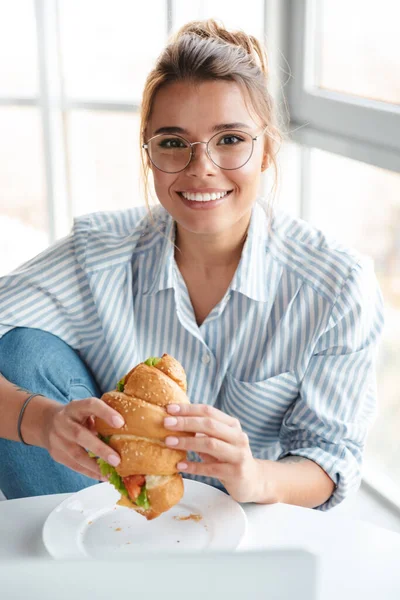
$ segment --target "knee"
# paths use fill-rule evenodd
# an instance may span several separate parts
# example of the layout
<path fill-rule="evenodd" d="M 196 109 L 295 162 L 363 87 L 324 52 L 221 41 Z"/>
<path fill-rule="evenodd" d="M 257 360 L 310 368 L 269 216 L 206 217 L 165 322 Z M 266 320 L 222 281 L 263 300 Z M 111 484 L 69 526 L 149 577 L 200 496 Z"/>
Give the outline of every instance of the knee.
<path fill-rule="evenodd" d="M 11 382 L 35 393 L 40 393 L 58 400 L 71 400 L 70 395 L 83 398 L 92 395 L 97 395 L 97 387 L 92 375 L 76 351 L 62 340 L 48 332 L 37 329 L 27 328 L 15 328 L 0 339 L 0 372 Z M 78 389 L 75 395 L 73 388 Z"/>
<path fill-rule="evenodd" d="M 0 341 L 0 370 L 5 377 L 14 383 L 24 386 L 24 382 L 31 381 L 33 377 L 38 375 L 38 372 L 46 376 L 57 367 L 57 363 L 61 360 L 65 360 L 72 350 L 67 344 L 57 337 L 47 332 L 38 329 L 26 328 L 15 328 L 6 334 Z"/>

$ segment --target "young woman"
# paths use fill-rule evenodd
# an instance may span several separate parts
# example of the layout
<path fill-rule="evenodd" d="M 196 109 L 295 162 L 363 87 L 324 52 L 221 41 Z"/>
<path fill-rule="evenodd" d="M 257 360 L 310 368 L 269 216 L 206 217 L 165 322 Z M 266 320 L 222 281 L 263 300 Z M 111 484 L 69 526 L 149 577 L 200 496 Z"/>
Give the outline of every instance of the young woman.
<path fill-rule="evenodd" d="M 267 56 L 256 39 L 241 32 L 228 32 L 213 21 L 191 23 L 182 28 L 163 52 L 147 80 L 142 103 L 142 142 L 145 172 L 151 171 L 160 207 L 92 214 L 75 220 L 73 233 L 1 281 L 0 298 L 0 438 L 0 487 L 8 498 L 78 490 L 101 479 L 98 468 L 87 449 L 116 466 L 120 457 L 98 439 L 93 428 L 94 415 L 122 425 L 122 417 L 98 399 L 138 362 L 167 352 L 181 361 L 187 373 L 191 406 L 169 406 L 167 445 L 188 450 L 191 460 L 178 466 L 181 472 L 225 489 L 237 501 L 264 503 L 282 502 L 326 509 L 337 504 L 359 485 L 364 442 L 375 408 L 374 357 L 383 322 L 381 296 L 369 260 L 326 239 L 322 233 L 302 221 L 276 211 L 257 196 L 261 172 L 274 166 L 278 133 L 268 86 Z M 181 431 L 197 432 L 196 437 L 179 437 Z"/>

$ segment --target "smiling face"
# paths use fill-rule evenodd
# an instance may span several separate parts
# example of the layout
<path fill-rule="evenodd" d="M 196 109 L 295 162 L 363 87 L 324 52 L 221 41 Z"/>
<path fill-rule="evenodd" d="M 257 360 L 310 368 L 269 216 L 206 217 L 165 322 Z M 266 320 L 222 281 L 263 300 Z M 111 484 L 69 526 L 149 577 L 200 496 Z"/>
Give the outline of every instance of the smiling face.
<path fill-rule="evenodd" d="M 193 148 L 195 154 L 190 163 L 184 170 L 177 173 L 166 173 L 152 166 L 156 194 L 160 202 L 181 228 L 195 234 L 211 235 L 243 229 L 243 225 L 247 226 L 258 189 L 262 167 L 262 163 L 266 161 L 262 135 L 254 143 L 253 153 L 246 164 L 236 170 L 226 170 L 219 167 L 211 161 L 206 152 L 205 144 L 196 144 Z M 218 131 L 217 143 L 219 147 L 241 141 L 231 137 L 224 137 L 224 131 L 240 129 L 254 137 L 261 133 L 262 127 L 253 120 L 247 108 L 242 92 L 236 83 L 224 81 L 208 81 L 195 84 L 187 82 L 181 82 L 170 84 L 159 90 L 155 97 L 151 115 L 146 132 L 147 140 L 161 132 L 176 133 L 190 142 L 207 141 Z M 191 194 L 203 194 L 198 197 Z"/>

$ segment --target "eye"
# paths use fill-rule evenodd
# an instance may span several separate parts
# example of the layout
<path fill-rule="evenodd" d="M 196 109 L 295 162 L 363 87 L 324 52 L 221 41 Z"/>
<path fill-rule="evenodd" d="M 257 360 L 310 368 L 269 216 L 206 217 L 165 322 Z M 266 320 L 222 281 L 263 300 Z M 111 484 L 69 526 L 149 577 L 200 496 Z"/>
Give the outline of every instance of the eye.
<path fill-rule="evenodd" d="M 220 145 L 235 145 L 244 141 L 241 137 L 236 134 L 228 134 L 221 137 L 218 143 Z"/>
<path fill-rule="evenodd" d="M 172 137 L 171 138 L 163 139 L 159 142 L 159 146 L 162 148 L 170 149 L 181 148 L 187 148 L 187 146 L 181 139 Z"/>

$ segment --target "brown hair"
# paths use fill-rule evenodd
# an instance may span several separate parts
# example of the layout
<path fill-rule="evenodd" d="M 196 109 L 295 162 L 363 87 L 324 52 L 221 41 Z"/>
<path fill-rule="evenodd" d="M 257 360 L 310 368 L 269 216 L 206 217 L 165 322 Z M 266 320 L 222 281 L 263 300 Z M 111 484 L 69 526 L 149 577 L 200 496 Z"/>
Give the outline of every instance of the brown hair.
<path fill-rule="evenodd" d="M 246 103 L 260 121 L 260 126 L 265 127 L 264 142 L 269 161 L 273 166 L 275 175 L 273 187 L 273 199 L 276 193 L 278 178 L 278 169 L 276 156 L 282 137 L 277 124 L 273 100 L 268 90 L 269 69 L 266 52 L 257 38 L 242 31 L 229 31 L 213 19 L 203 21 L 192 21 L 183 26 L 171 39 L 159 57 L 154 68 L 147 77 L 142 98 L 140 146 L 146 142 L 147 129 L 156 93 L 162 87 L 171 83 L 182 81 L 200 82 L 212 80 L 235 81 L 242 89 Z M 148 186 L 149 162 L 143 149 L 141 154 L 146 203 L 148 207 Z"/>

